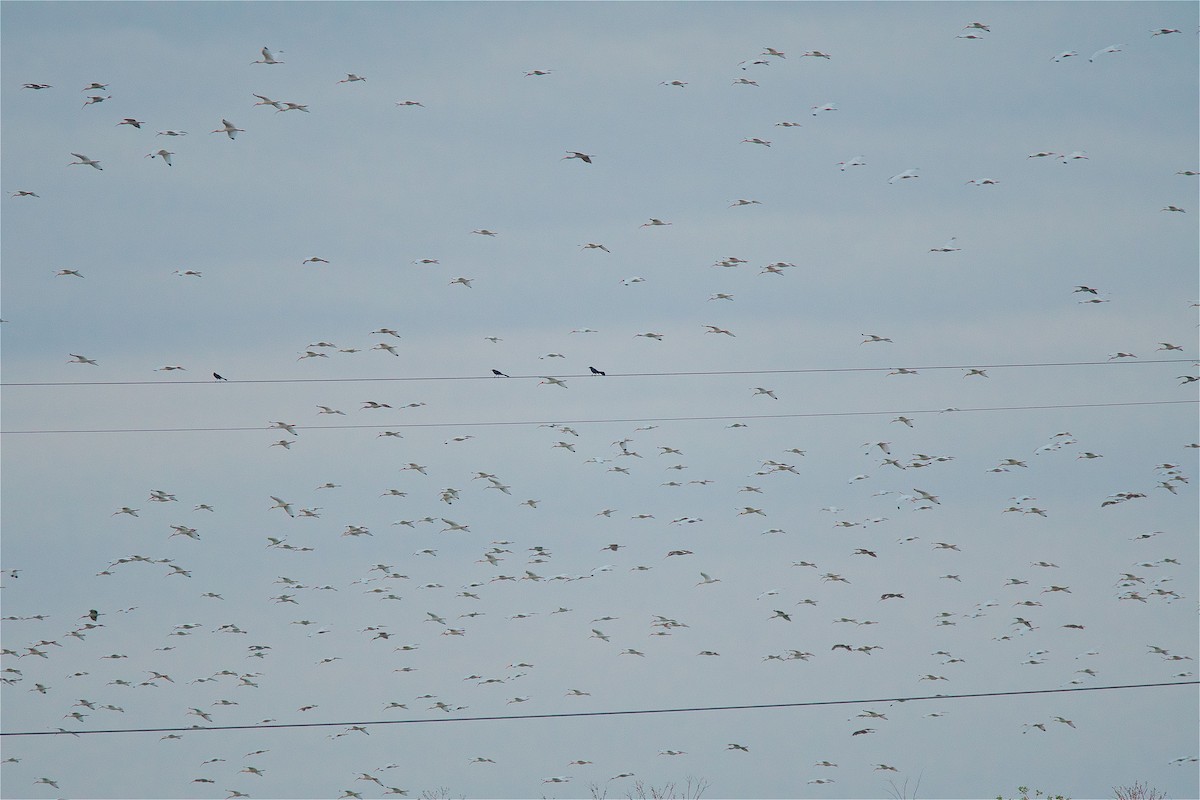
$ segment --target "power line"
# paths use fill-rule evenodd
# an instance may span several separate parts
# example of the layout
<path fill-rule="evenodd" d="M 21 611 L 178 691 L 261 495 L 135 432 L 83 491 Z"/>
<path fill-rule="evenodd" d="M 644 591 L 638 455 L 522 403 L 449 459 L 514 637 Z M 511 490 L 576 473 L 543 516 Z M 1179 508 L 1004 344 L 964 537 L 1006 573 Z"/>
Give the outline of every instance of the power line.
<path fill-rule="evenodd" d="M 1197 404 L 1200 400 L 1162 400 L 1103 403 L 1055 404 L 1042 405 L 863 411 L 815 412 L 780 414 L 616 418 L 494 421 L 378 424 L 364 425 L 351 424 L 314 426 L 293 425 L 297 430 L 318 431 L 325 430 L 447 428 L 582 424 L 683 422 L 692 421 L 731 421 L 897 415 L 913 415 L 1093 408 L 1109 408 Z M 274 426 L 254 427 L 187 427 L 165 428 L 83 429 L 48 429 L 0 431 L 0 435 L 37 434 L 146 433 L 211 432 L 242 432 L 279 430 Z"/>
<path fill-rule="evenodd" d="M 842 705 L 855 705 L 972 699 L 977 698 L 1024 696 L 1077 692 L 1156 688 L 1197 685 L 1200 681 L 1187 681 L 1031 690 L 855 699 L 847 699 L 782 703 L 579 712 L 437 718 L 421 719 L 299 723 L 263 723 L 247 725 L 205 726 L 162 728 L 32 731 L 18 732 L 0 732 L 0 736 L 26 737 L 32 736 L 83 735 L 137 733 L 178 733 L 218 731 L 397 725 L 436 723 L 448 723 L 625 716 L 795 708 Z"/>
<path fill-rule="evenodd" d="M 895 367 L 835 367 L 831 368 L 815 368 L 625 373 L 608 372 L 605 377 L 618 378 L 675 377 L 741 375 L 824 374 L 833 373 L 878 372 L 894 371 Z M 403 376 L 348 378 L 237 379 L 223 380 L 219 383 L 236 384 L 350 383 L 355 382 L 414 382 L 497 380 L 497 375 L 468 375 L 464 376 Z M 916 370 L 949 370 L 1108 366 L 1139 364 L 1193 363 L 1196 359 L 1167 359 L 1067 362 L 1042 362 L 995 364 L 931 365 L 907 367 Z M 212 385 L 216 380 L 146 381 L 0 382 L 0 387 L 107 386 L 139 386 Z M 546 377 L 543 373 L 508 376 L 512 380 Z M 593 378 L 600 377 L 588 373 L 557 375 L 563 378 Z"/>

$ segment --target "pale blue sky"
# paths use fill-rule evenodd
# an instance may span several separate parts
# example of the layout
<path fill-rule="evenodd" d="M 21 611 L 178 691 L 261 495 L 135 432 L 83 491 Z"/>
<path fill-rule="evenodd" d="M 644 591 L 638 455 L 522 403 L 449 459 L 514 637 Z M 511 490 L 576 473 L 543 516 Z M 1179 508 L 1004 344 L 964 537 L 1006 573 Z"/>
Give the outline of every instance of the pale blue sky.
<path fill-rule="evenodd" d="M 1197 130 L 1197 6 L 1177 3 L 4 3 L 3 12 L 3 567 L 4 647 L 26 657 L 5 656 L 2 732 L 190 727 L 209 711 L 214 724 L 329 723 L 792 703 L 1195 681 L 1197 572 L 1196 417 L 1197 272 Z M 704 778 L 708 797 L 886 797 L 904 782 L 921 797 L 993 797 L 1022 784 L 1084 798 L 1142 779 L 1175 797 L 1197 796 L 1198 736 L 1195 685 L 1061 694 L 654 715 L 379 726 L 331 739 L 341 728 L 3 738 L 5 797 L 201 798 L 382 796 L 387 786 L 473 797 L 624 797 L 636 788 Z M 308 106 L 309 113 L 255 106 L 255 94 Z M 289 519 L 272 495 L 320 516 Z M 69 637 L 93 607 L 104 626 Z M 215 132 L 225 118 L 244 131 L 234 140 Z M 254 64 L 265 44 L 283 64 Z M 312 551 L 267 548 L 268 536 Z M 1121 491 L 1147 495 L 1102 506 Z"/>

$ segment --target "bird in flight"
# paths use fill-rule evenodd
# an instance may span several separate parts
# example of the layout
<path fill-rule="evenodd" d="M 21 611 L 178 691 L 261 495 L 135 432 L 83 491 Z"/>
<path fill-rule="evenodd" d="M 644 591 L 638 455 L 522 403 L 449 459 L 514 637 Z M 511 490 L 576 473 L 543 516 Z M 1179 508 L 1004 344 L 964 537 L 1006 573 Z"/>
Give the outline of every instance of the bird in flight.
<path fill-rule="evenodd" d="M 292 510 L 290 503 L 275 496 L 269 496 L 274 502 L 270 509 L 279 508 L 285 511 L 290 517 L 294 517 L 295 515 Z"/>
<path fill-rule="evenodd" d="M 236 134 L 240 132 L 244 132 L 244 129 L 240 129 L 226 119 L 221 119 L 222 127 L 209 132 L 212 133 L 224 133 L 232 140 L 236 138 Z"/>
<path fill-rule="evenodd" d="M 1095 62 L 1096 57 L 1107 54 L 1112 54 L 1121 52 L 1124 45 L 1120 44 L 1112 45 L 1095 52 L 1089 58 L 1089 63 Z"/>
<path fill-rule="evenodd" d="M 90 166 L 98 170 L 104 169 L 100 165 L 100 161 L 91 159 L 84 155 L 76 153 L 71 153 L 71 155 L 75 156 L 79 161 L 69 163 L 69 165 L 85 165 Z"/>
<path fill-rule="evenodd" d="M 272 65 L 286 63 L 276 59 L 273 53 L 268 48 L 264 46 L 261 51 L 262 59 L 250 63 L 255 64 L 265 64 Z"/>
<path fill-rule="evenodd" d="M 942 253 L 955 252 L 962 249 L 956 246 L 956 237 L 951 237 L 946 243 L 940 247 L 930 249 L 930 252 L 938 252 Z"/>
<path fill-rule="evenodd" d="M 568 153 L 559 160 L 579 159 L 586 163 L 591 164 L 594 156 L 580 152 L 574 151 L 565 151 Z"/>

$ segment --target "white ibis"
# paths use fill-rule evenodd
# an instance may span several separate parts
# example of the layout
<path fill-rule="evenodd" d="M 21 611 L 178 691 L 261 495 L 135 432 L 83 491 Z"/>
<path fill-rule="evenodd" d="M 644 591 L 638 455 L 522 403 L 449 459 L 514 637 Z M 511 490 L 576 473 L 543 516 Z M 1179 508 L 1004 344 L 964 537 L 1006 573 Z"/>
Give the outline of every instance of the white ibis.
<path fill-rule="evenodd" d="M 103 169 L 98 160 L 91 159 L 84 155 L 76 153 L 71 153 L 71 155 L 75 156 L 79 161 L 69 163 L 69 165 L 87 165 L 99 170 Z"/>
<path fill-rule="evenodd" d="M 255 64 L 265 64 L 272 65 L 286 63 L 276 59 L 273 53 L 265 46 L 261 49 L 262 59 L 250 63 Z"/>
<path fill-rule="evenodd" d="M 244 132 L 244 129 L 240 129 L 226 119 L 221 119 L 222 127 L 213 130 L 209 133 L 224 133 L 232 140 L 236 138 L 236 134 L 240 132 Z"/>

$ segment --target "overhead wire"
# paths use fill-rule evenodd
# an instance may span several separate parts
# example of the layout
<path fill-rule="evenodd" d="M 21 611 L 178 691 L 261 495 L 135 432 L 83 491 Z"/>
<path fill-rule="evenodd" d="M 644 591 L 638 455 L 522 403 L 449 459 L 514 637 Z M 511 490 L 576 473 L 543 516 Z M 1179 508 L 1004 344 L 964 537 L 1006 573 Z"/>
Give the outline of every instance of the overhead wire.
<path fill-rule="evenodd" d="M 366 429 L 370 430 L 387 429 L 448 428 L 522 426 L 581 425 L 585 424 L 687 422 L 696 421 L 729 421 L 869 416 L 942 414 L 1066 409 L 1185 405 L 1197 405 L 1200 400 L 1159 400 L 1100 403 L 1051 404 L 1021 406 L 957 407 L 938 409 L 918 409 L 855 411 L 809 412 L 770 414 L 607 418 L 448 422 L 396 422 L 385 424 L 350 424 L 311 426 L 293 425 L 294 429 L 309 431 Z M 195 427 L 0 430 L 0 435 L 49 434 L 225 432 L 240 432 L 278 430 L 278 426 L 247 426 Z"/>
<path fill-rule="evenodd" d="M 488 375 L 396 376 L 345 378 L 230 379 L 115 381 L 0 382 L 0 387 L 109 386 L 160 386 L 230 384 L 358 383 L 369 382 L 418 382 L 494 380 L 501 376 Z M 650 372 L 606 372 L 604 377 L 620 378 L 677 377 L 743 375 L 821 374 L 893 371 L 896 367 L 831 367 L 817 368 Z M 907 369 L 932 371 L 939 370 L 998 369 L 1137 365 L 1172 363 L 1195 363 L 1195 359 L 1174 358 L 1170 359 L 1107 360 L 1103 361 L 1006 363 L 994 364 L 924 365 L 911 366 Z M 513 380 L 543 378 L 545 373 L 504 376 Z M 589 378 L 600 377 L 590 373 L 555 374 L 562 378 Z"/>
<path fill-rule="evenodd" d="M 413 719 L 298 723 L 262 723 L 243 725 L 142 728 L 0 732 L 0 736 L 16 737 L 145 733 L 182 733 L 219 731 L 396 725 L 496 721 L 500 722 L 545 719 L 582 718 L 777 709 L 828 706 L 960 700 L 968 699 L 1041 695 L 1079 692 L 1158 688 L 1200 685 L 1200 680 L 1099 686 L 1068 687 L 1052 689 L 1003 691 L 968 693 L 807 701 L 800 702 L 599 711 Z"/>

